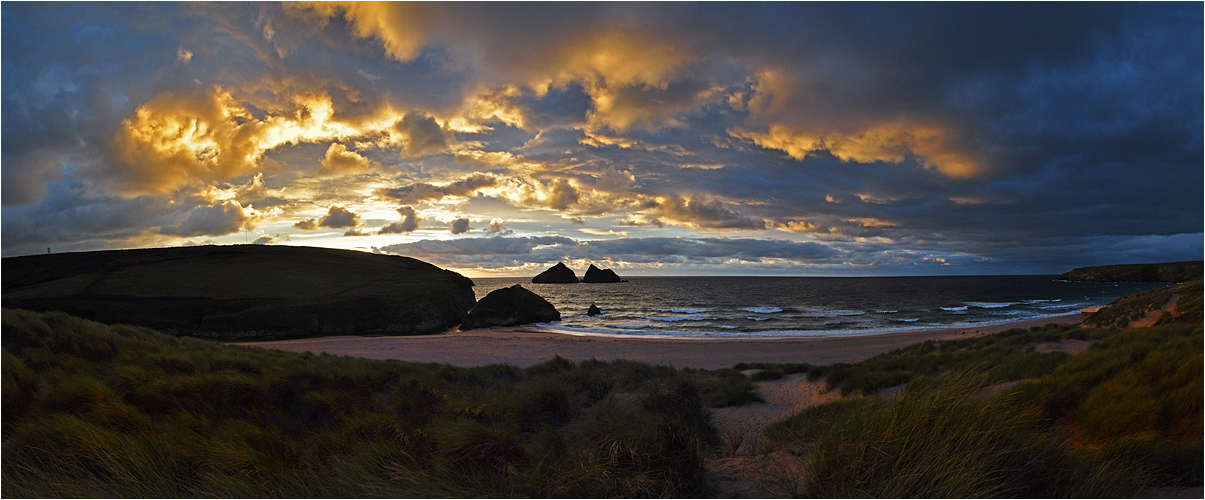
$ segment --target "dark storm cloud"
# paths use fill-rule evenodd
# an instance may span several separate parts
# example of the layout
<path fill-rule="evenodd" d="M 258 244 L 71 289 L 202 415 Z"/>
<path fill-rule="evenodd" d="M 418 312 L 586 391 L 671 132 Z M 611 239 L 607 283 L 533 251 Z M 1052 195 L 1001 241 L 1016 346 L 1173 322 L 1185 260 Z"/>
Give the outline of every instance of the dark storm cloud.
<path fill-rule="evenodd" d="M 447 148 L 450 134 L 441 128 L 439 124 L 430 116 L 426 116 L 414 113 L 408 113 L 394 125 L 394 129 L 407 137 L 406 152 L 412 155 L 422 155 L 441 151 Z"/>
<path fill-rule="evenodd" d="M 471 221 L 467 218 L 457 218 L 449 223 L 450 227 L 450 232 L 453 234 L 463 234 L 473 229 L 469 225 Z"/>
<path fill-rule="evenodd" d="M 322 217 L 317 221 L 317 225 L 321 227 L 336 228 L 354 228 L 358 226 L 362 223 L 360 216 L 341 206 L 334 205 L 330 206 L 327 214 Z"/>
<path fill-rule="evenodd" d="M 417 203 L 430 200 L 439 200 L 446 196 L 470 196 L 479 189 L 496 185 L 497 179 L 488 175 L 475 173 L 463 179 L 442 186 L 438 186 L 426 183 L 416 183 L 396 188 L 380 189 L 376 191 L 376 195 L 387 198 L 397 200 L 403 203 Z"/>
<path fill-rule="evenodd" d="M 677 261 L 722 267 L 727 262 L 842 262 L 852 266 L 933 260 L 965 266 L 965 272 L 1036 269 L 1083 261 L 1182 260 L 1202 252 L 1203 5 L 1196 3 L 629 3 L 249 4 L 8 3 L 3 10 L 3 253 L 36 251 L 42 243 L 97 248 L 159 244 L 277 223 L 313 231 L 321 221 L 297 217 L 338 206 L 323 219 L 355 232 L 361 222 L 345 206 L 426 210 L 481 196 L 506 205 L 509 213 L 452 212 L 490 223 L 485 234 L 524 233 L 513 211 L 549 212 L 580 225 L 633 224 L 635 235 L 670 229 L 691 237 L 675 243 L 656 238 L 629 238 L 609 249 L 636 262 Z M 528 255 L 489 261 L 489 254 L 465 250 L 465 266 L 539 262 L 563 248 L 585 256 L 605 243 L 533 245 Z M 765 249 L 782 240 L 784 256 L 739 255 L 720 237 L 739 231 L 745 246 Z M 819 248 L 777 238 L 802 239 L 842 255 L 807 254 Z M 462 245 L 505 245 L 519 239 L 496 237 Z M 687 253 L 657 253 L 658 246 Z"/>
<path fill-rule="evenodd" d="M 379 234 L 387 234 L 410 233 L 417 229 L 420 221 L 422 220 L 417 214 L 413 207 L 409 206 L 403 206 L 397 210 L 402 217 L 402 221 L 393 222 L 386 225 L 380 229 Z"/>
<path fill-rule="evenodd" d="M 163 228 L 163 234 L 182 236 L 220 236 L 236 232 L 246 228 L 254 222 L 254 217 L 249 217 L 244 211 L 242 206 L 237 201 L 228 201 L 217 205 L 197 207 L 187 212 L 183 219 L 178 225 Z"/>

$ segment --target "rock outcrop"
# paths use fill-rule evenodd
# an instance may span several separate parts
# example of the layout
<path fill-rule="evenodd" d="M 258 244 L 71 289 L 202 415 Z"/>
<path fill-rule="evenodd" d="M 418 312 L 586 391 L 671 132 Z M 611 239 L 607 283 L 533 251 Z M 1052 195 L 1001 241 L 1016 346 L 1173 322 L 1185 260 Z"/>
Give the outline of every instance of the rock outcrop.
<path fill-rule="evenodd" d="M 532 283 L 578 283 L 579 281 L 576 275 L 572 270 L 562 263 L 559 263 L 554 266 L 544 271 L 532 278 Z"/>
<path fill-rule="evenodd" d="M 589 307 L 587 312 L 587 316 L 594 316 L 602 314 L 601 310 L 594 304 L 592 303 Z"/>
<path fill-rule="evenodd" d="M 600 269 L 594 265 L 591 264 L 581 280 L 584 283 L 615 283 L 623 281 L 612 269 Z"/>
<path fill-rule="evenodd" d="M 549 302 L 535 293 L 525 289 L 520 285 L 513 286 L 492 291 L 480 300 L 462 321 L 460 330 L 495 327 L 510 326 L 541 322 L 559 321 L 561 317 L 559 311 Z"/>

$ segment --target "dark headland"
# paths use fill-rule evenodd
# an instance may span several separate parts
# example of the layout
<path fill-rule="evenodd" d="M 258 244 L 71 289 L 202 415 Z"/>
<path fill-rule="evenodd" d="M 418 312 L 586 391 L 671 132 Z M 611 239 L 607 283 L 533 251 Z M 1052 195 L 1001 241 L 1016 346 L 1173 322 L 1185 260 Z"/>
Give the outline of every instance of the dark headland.
<path fill-rule="evenodd" d="M 1112 265 L 1081 267 L 1060 275 L 1059 279 L 1070 281 L 1108 282 L 1152 282 L 1181 283 L 1203 279 L 1203 261 L 1186 261 L 1184 262 Z"/>
<path fill-rule="evenodd" d="M 211 338 L 246 340 L 358 333 L 427 334 L 443 332 L 459 324 L 476 302 L 471 279 L 412 258 L 312 247 L 241 245 L 119 250 L 22 256 L 3 258 L 3 307 L 40 311 L 55 310 L 106 323 L 128 323 L 177 334 Z"/>

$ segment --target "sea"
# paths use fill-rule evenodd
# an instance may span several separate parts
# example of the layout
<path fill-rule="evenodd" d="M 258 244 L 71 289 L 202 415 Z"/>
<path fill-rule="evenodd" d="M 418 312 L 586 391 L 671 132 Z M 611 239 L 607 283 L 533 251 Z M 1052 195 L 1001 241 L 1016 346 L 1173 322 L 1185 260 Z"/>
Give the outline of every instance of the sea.
<path fill-rule="evenodd" d="M 519 284 L 547 299 L 561 314 L 561 321 L 533 325 L 542 330 L 578 335 L 698 338 L 808 337 L 868 335 L 939 328 L 969 328 L 1076 313 L 1081 309 L 1104 305 L 1120 297 L 1166 285 L 1161 283 L 1098 283 L 1061 281 L 1055 276 L 999 276 L 897 277 L 632 277 L 621 283 L 532 284 L 529 278 L 474 278 L 477 300 L 496 289 Z M 592 303 L 603 313 L 592 317 L 586 314 Z"/>

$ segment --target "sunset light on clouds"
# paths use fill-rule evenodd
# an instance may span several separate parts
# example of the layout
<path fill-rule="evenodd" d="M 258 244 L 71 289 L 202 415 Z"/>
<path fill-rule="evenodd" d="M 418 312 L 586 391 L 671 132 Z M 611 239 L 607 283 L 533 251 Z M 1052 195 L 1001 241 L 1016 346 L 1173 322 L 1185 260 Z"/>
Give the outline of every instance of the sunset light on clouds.
<path fill-rule="evenodd" d="M 1075 266 L 1201 259 L 1203 252 L 1203 8 L 1201 3 L 522 3 L 5 3 L 3 8 L 3 254 L 252 242 L 356 249 L 415 257 L 472 276 L 530 276 L 561 260 L 577 270 L 591 263 L 628 275 L 734 274 L 879 275 L 1059 273 Z"/>

